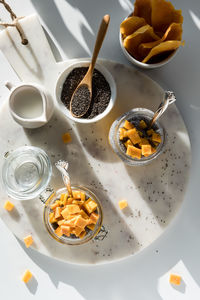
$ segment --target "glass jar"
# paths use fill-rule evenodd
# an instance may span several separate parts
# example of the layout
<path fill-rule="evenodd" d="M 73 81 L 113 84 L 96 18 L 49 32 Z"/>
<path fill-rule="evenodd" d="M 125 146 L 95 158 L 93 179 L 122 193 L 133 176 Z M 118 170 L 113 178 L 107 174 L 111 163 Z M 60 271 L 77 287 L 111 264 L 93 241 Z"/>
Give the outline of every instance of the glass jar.
<path fill-rule="evenodd" d="M 17 149 L 8 155 L 4 163 L 2 170 L 2 180 L 6 190 L 7 194 L 11 197 L 18 200 L 27 200 L 35 198 L 46 188 L 50 180 L 52 172 L 52 168 L 49 157 L 47 155 L 42 149 L 36 147 L 30 146 L 25 146 Z"/>
<path fill-rule="evenodd" d="M 49 222 L 49 215 L 52 211 L 50 206 L 57 200 L 60 199 L 61 194 L 66 193 L 67 193 L 67 189 L 65 188 L 60 189 L 51 195 L 50 195 L 45 204 L 43 216 L 44 223 L 49 234 L 57 241 L 64 244 L 71 245 L 80 245 L 85 243 L 89 241 L 95 237 L 101 229 L 103 218 L 102 208 L 100 203 L 98 199 L 95 194 L 85 187 L 75 185 L 71 187 L 73 192 L 74 191 L 79 191 L 84 192 L 87 197 L 92 199 L 93 200 L 97 203 L 97 213 L 99 216 L 98 220 L 95 226 L 94 230 L 88 230 L 86 234 L 82 239 L 77 237 L 74 235 L 69 237 L 65 236 L 58 236 L 55 232 L 55 228 L 53 224 Z"/>
<path fill-rule="evenodd" d="M 152 118 L 154 114 L 152 111 L 144 108 L 135 108 L 137 109 L 133 109 L 130 111 L 125 113 L 117 119 L 115 120 L 111 126 L 109 133 L 109 141 L 112 148 L 116 154 L 120 157 L 123 162 L 131 166 L 135 166 L 144 165 L 149 163 L 155 159 L 163 152 L 165 143 L 166 143 L 166 136 L 164 128 L 161 125 L 157 120 L 152 127 L 153 130 L 160 134 L 161 138 L 161 143 L 157 146 L 156 151 L 156 152 L 149 156 L 145 157 L 141 157 L 141 159 L 133 158 L 126 154 L 126 149 L 122 142 L 119 138 L 119 129 L 124 126 L 123 125 L 126 119 L 127 121 L 134 123 L 139 123 L 140 120 L 146 120 L 147 124 L 149 123 Z"/>

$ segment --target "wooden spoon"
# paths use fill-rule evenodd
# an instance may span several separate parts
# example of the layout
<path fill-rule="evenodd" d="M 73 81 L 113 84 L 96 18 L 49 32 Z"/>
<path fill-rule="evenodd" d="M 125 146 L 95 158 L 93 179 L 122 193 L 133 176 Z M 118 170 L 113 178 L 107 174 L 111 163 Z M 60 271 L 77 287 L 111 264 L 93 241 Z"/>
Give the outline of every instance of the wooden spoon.
<path fill-rule="evenodd" d="M 110 20 L 110 16 L 109 15 L 105 15 L 102 20 L 97 36 L 92 58 L 89 68 L 86 74 L 75 90 L 72 96 L 70 103 L 70 111 L 73 116 L 79 118 L 86 114 L 90 106 L 91 101 L 92 97 L 92 77 L 97 57 L 101 48 Z"/>

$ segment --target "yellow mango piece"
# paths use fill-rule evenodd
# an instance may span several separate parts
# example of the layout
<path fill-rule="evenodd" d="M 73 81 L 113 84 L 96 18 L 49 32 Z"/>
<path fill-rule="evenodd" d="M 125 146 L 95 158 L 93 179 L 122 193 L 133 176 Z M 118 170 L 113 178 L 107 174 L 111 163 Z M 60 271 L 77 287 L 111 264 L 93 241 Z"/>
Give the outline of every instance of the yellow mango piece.
<path fill-rule="evenodd" d="M 81 239 L 84 238 L 85 234 L 86 236 L 86 231 L 82 231 L 80 235 L 79 236 Z"/>
<path fill-rule="evenodd" d="M 147 125 L 145 121 L 143 120 L 141 120 L 139 124 L 140 128 L 143 129 L 147 128 Z"/>
<path fill-rule="evenodd" d="M 68 193 L 64 194 L 64 196 L 62 202 L 65 207 L 67 204 L 68 197 Z"/>
<path fill-rule="evenodd" d="M 76 199 L 81 199 L 81 192 L 79 191 L 72 191 L 73 198 Z"/>
<path fill-rule="evenodd" d="M 53 210 L 60 205 L 59 204 L 58 202 L 57 202 L 55 202 L 49 207 Z"/>
<path fill-rule="evenodd" d="M 57 223 L 59 226 L 65 223 L 65 219 L 57 221 Z"/>
<path fill-rule="evenodd" d="M 60 217 L 61 215 L 61 207 L 56 207 L 55 209 L 54 216 L 56 219 Z"/>
<path fill-rule="evenodd" d="M 127 149 L 126 154 L 132 157 L 133 158 L 141 159 L 141 149 L 137 148 L 133 146 L 128 145 L 128 148 Z"/>
<path fill-rule="evenodd" d="M 142 145 L 141 149 L 142 151 L 142 155 L 144 156 L 148 156 L 152 154 L 151 147 L 152 149 L 151 145 Z"/>
<path fill-rule="evenodd" d="M 127 135 L 133 144 L 136 144 L 141 142 L 141 137 L 139 135 L 137 130 L 135 129 L 137 128 L 132 128 L 134 129 L 131 129 L 127 131 Z"/>
<path fill-rule="evenodd" d="M 180 285 L 181 283 L 181 276 L 174 274 L 170 274 L 169 282 L 172 284 L 176 285 Z"/>
<path fill-rule="evenodd" d="M 89 217 L 85 211 L 83 209 L 82 211 L 81 209 L 80 214 L 84 219 L 89 219 Z"/>
<path fill-rule="evenodd" d="M 128 36 L 124 39 L 124 46 L 129 53 L 138 60 L 140 61 L 144 58 L 140 55 L 142 54 L 139 52 L 139 45 L 142 43 L 152 42 L 153 41 L 158 40 L 161 38 L 154 33 L 154 29 L 149 25 L 148 24 L 140 28 L 132 34 Z"/>
<path fill-rule="evenodd" d="M 71 233 L 71 229 L 70 226 L 62 225 L 61 224 L 61 228 L 60 226 L 62 234 L 64 234 L 69 237 Z"/>
<path fill-rule="evenodd" d="M 146 21 L 142 18 L 135 16 L 131 16 L 122 22 L 120 26 L 120 33 L 121 33 L 123 37 L 125 37 L 133 33 L 138 29 L 146 24 Z"/>
<path fill-rule="evenodd" d="M 151 0 L 152 9 L 151 16 L 151 23 L 156 32 L 159 32 L 161 36 L 166 30 L 169 26 L 170 24 L 175 23 L 183 23 L 183 18 L 181 12 L 181 10 L 175 10 L 175 9 L 171 2 L 163 0 Z"/>
<path fill-rule="evenodd" d="M 72 203 L 74 200 L 74 198 L 69 197 L 67 200 L 67 204 L 72 204 Z"/>
<path fill-rule="evenodd" d="M 147 132 L 148 136 L 152 136 L 152 135 L 154 132 L 154 130 L 152 129 L 151 129 L 147 130 Z"/>
<path fill-rule="evenodd" d="M 88 221 L 88 225 L 92 224 L 96 224 L 99 218 L 99 215 L 98 214 L 93 212 L 90 216 L 89 220 Z"/>
<path fill-rule="evenodd" d="M 151 0 L 136 0 L 134 4 L 134 10 L 133 15 L 136 16 L 141 17 L 145 19 L 147 23 L 151 25 L 151 11 L 152 9 L 151 4 Z"/>
<path fill-rule="evenodd" d="M 119 207 L 121 210 L 127 207 L 128 206 L 128 202 L 125 200 L 120 200 L 118 203 Z"/>
<path fill-rule="evenodd" d="M 61 237 L 63 234 L 62 230 L 60 226 L 58 226 L 55 231 L 54 231 L 57 236 Z"/>
<path fill-rule="evenodd" d="M 88 228 L 93 231 L 95 228 L 95 224 L 89 224 L 91 225 L 87 225 L 87 229 Z"/>
<path fill-rule="evenodd" d="M 76 204 L 80 206 L 84 204 L 84 201 L 78 200 L 74 200 L 73 199 L 72 204 Z"/>
<path fill-rule="evenodd" d="M 156 148 L 152 147 L 151 146 L 151 150 L 152 154 L 156 152 Z"/>
<path fill-rule="evenodd" d="M 130 122 L 127 120 L 125 120 L 123 127 L 128 130 L 131 129 L 135 128 L 134 127 L 134 125 Z"/>
<path fill-rule="evenodd" d="M 76 222 L 75 220 L 74 225 L 79 227 L 82 228 L 82 231 L 88 223 L 88 221 L 80 216 L 79 215 L 76 219 Z"/>
<path fill-rule="evenodd" d="M 120 129 L 119 127 L 119 139 L 122 140 L 126 137 L 127 137 L 127 130 L 126 129 L 121 127 Z"/>
<path fill-rule="evenodd" d="M 62 135 L 63 144 L 64 142 L 65 144 L 71 142 L 72 138 L 71 140 L 71 135 L 68 133 L 66 133 Z"/>
<path fill-rule="evenodd" d="M 152 48 L 158 45 L 162 42 L 169 40 L 174 40 L 181 41 L 182 35 L 182 25 L 178 23 L 172 23 L 167 29 L 165 33 L 161 39 L 156 41 L 147 43 L 143 43 L 139 46 L 139 50 L 142 54 L 143 57 L 146 57 Z"/>
<path fill-rule="evenodd" d="M 78 205 L 74 204 L 70 204 L 66 206 L 66 207 L 61 213 L 63 217 L 64 218 L 65 218 L 69 215 L 77 213 L 81 212 L 80 211 L 80 209 Z"/>
<path fill-rule="evenodd" d="M 124 144 L 127 149 L 128 145 L 133 145 L 130 139 L 128 139 Z"/>
<path fill-rule="evenodd" d="M 33 243 L 33 239 L 31 235 L 27 235 L 29 236 L 24 237 L 24 242 L 27 248 L 29 248 Z"/>
<path fill-rule="evenodd" d="M 31 279 L 33 275 L 32 274 L 29 270 L 26 270 L 22 277 L 22 281 L 26 283 Z"/>
<path fill-rule="evenodd" d="M 84 192 L 81 192 L 81 201 L 85 201 L 86 196 Z"/>
<path fill-rule="evenodd" d="M 54 216 L 54 214 L 52 211 L 49 215 L 49 221 L 50 223 L 54 223 L 57 222 L 57 221 Z"/>
<path fill-rule="evenodd" d="M 90 214 L 96 210 L 97 208 L 97 203 L 93 200 L 90 198 L 89 199 L 85 201 L 84 206 L 84 207 L 87 211 L 89 214 Z"/>
<path fill-rule="evenodd" d="M 4 209 L 6 209 L 8 211 L 12 211 L 14 207 L 14 204 L 12 202 L 8 201 L 7 200 L 4 204 Z"/>
<path fill-rule="evenodd" d="M 149 142 L 147 138 L 141 138 L 141 141 L 139 145 L 140 145 L 141 148 L 142 146 L 143 145 L 149 145 Z"/>
<path fill-rule="evenodd" d="M 79 237 L 80 235 L 83 230 L 83 228 L 79 227 L 75 227 L 74 231 L 73 231 L 76 236 Z"/>
<path fill-rule="evenodd" d="M 161 143 L 161 138 L 160 134 L 158 134 L 154 132 L 152 135 L 152 141 L 154 142 Z"/>
<path fill-rule="evenodd" d="M 163 42 L 151 49 L 151 50 L 148 55 L 144 58 L 142 62 L 144 63 L 148 62 L 151 58 L 157 55 L 168 51 L 172 51 L 177 49 L 178 48 L 182 45 L 183 47 L 184 43 L 185 42 L 177 41 L 167 41 Z"/>

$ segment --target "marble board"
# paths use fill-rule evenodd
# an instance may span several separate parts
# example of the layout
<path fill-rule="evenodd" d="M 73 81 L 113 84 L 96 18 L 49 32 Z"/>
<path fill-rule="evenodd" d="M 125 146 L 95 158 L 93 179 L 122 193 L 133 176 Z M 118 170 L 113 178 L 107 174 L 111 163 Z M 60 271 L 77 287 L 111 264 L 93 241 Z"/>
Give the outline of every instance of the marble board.
<path fill-rule="evenodd" d="M 167 141 L 164 152 L 157 159 L 147 166 L 131 167 L 126 165 L 113 153 L 108 141 L 108 131 L 113 121 L 123 113 L 135 107 L 144 107 L 155 111 L 160 102 L 163 89 L 148 77 L 133 68 L 112 61 L 98 60 L 98 64 L 103 64 L 111 73 L 116 81 L 117 89 L 117 100 L 114 108 L 107 117 L 95 124 L 78 124 L 67 119 L 56 103 L 55 94 L 56 80 L 61 72 L 79 59 L 56 63 L 50 48 L 43 33 L 39 31 L 45 41 L 41 51 L 37 52 L 34 37 L 29 34 L 29 41 L 32 48 L 33 57 L 33 64 L 37 55 L 37 67 L 40 72 L 31 72 L 32 66 L 27 68 L 23 47 L 19 46 L 17 52 L 24 59 L 20 61 L 10 61 L 9 56 L 13 59 L 12 50 L 7 54 L 6 47 L 2 50 L 22 81 L 36 82 L 42 84 L 48 91 L 55 103 L 55 111 L 49 123 L 38 129 L 24 129 L 13 120 L 9 113 L 7 100 L 0 106 L 0 128 L 5 129 L 0 132 L 0 169 L 7 153 L 23 145 L 32 145 L 40 147 L 46 151 L 50 158 L 53 168 L 53 173 L 50 185 L 55 190 L 63 186 L 61 177 L 54 165 L 57 160 L 64 159 L 69 162 L 69 170 L 73 184 L 81 184 L 92 190 L 99 198 L 103 207 L 103 227 L 97 238 L 82 246 L 69 246 L 58 243 L 48 233 L 43 223 L 43 214 L 44 204 L 38 199 L 23 201 L 11 200 L 15 205 L 14 211 L 8 212 L 2 208 L 8 198 L 1 184 L 0 195 L 0 216 L 14 234 L 22 240 L 27 234 L 32 234 L 34 241 L 33 248 L 44 254 L 67 262 L 79 264 L 97 264 L 110 262 L 131 256 L 147 247 L 161 235 L 177 214 L 183 201 L 188 182 L 191 159 L 191 152 L 188 134 L 181 116 L 175 105 L 171 105 L 160 121 L 167 132 Z M 68 131 L 72 137 L 72 142 L 68 144 L 62 143 L 62 135 Z M 117 207 L 120 199 L 128 200 L 128 208 L 122 211 Z M 20 24 L 26 33 L 26 20 Z M 35 17 L 35 29 L 41 26 Z M 2 48 L 0 34 L 0 50 Z M 31 27 L 34 33 L 33 22 Z M 47 55 L 43 56 L 43 50 Z"/>

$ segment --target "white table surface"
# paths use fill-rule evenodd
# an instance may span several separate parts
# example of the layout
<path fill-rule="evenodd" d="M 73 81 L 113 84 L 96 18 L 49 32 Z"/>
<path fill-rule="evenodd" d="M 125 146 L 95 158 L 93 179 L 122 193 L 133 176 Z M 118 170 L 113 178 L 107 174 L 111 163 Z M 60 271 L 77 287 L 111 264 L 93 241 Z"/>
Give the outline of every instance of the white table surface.
<path fill-rule="evenodd" d="M 108 300 L 128 299 L 144 300 L 158 299 L 169 300 L 185 299 L 192 300 L 200 299 L 200 265 L 199 261 L 200 245 L 199 229 L 200 225 L 199 176 L 200 156 L 199 152 L 200 104 L 199 94 L 200 72 L 200 61 L 199 57 L 200 41 L 200 3 L 196 0 L 174 0 L 173 2 L 176 8 L 182 8 L 184 19 L 183 27 L 186 44 L 184 48 L 180 50 L 174 60 L 159 70 L 144 71 L 163 87 L 174 91 L 177 97 L 177 105 L 183 117 L 191 139 L 193 160 L 189 185 L 181 211 L 160 239 L 138 255 L 116 263 L 93 267 L 79 267 L 57 261 L 44 256 L 31 249 L 25 249 L 20 241 L 19 243 L 0 220 L 1 239 L 0 262 L 0 283 L 1 299 L 42 299 L 46 296 L 49 300 L 59 296 L 65 299 Z M 83 0 L 9 0 L 17 15 L 27 15 L 37 10 L 43 23 L 60 50 L 63 58 L 88 57 L 91 52 L 101 16 L 107 13 L 111 15 L 110 27 L 102 49 L 100 53 L 100 57 L 114 60 L 129 65 L 120 48 L 118 38 L 118 31 L 120 22 L 131 11 L 132 3 L 127 0 L 109 0 L 105 1 Z M 7 79 L 17 81 L 17 77 L 2 55 L 0 55 L 0 102 L 4 101 L 9 94 L 3 84 Z M 177 288 L 172 287 L 168 282 L 169 272 L 179 273 L 183 279 L 182 285 Z M 21 274 L 28 268 L 33 272 L 34 278 L 26 286 L 20 279 Z M 1 10 L 0 16 L 4 20 L 8 15 Z"/>

